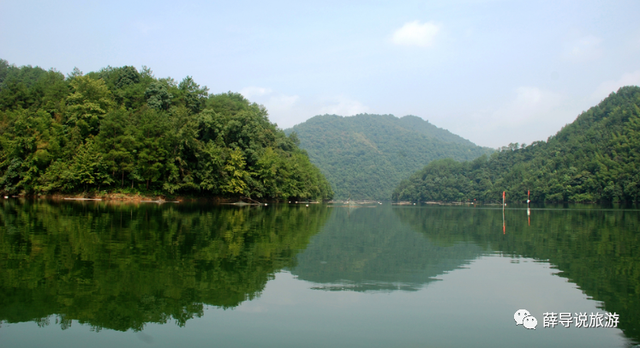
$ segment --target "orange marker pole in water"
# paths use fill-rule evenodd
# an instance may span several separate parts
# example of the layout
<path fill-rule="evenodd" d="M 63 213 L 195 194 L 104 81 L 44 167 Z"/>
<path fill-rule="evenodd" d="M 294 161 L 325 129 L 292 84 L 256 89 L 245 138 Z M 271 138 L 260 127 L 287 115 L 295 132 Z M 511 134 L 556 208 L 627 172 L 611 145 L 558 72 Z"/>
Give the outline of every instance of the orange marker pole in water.
<path fill-rule="evenodd" d="M 505 215 L 505 201 L 506 193 L 507 192 L 503 191 L 503 224 L 503 234 L 506 234 Z"/>

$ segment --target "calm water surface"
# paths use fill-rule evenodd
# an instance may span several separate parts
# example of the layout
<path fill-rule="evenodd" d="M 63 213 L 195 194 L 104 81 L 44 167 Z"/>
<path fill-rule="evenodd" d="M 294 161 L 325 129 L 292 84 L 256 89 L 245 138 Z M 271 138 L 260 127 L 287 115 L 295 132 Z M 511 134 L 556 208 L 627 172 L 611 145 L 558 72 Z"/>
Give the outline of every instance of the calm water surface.
<path fill-rule="evenodd" d="M 347 207 L 284 205 L 249 207 L 196 205 L 146 205 L 34 202 L 7 200 L 0 202 L 0 347 L 81 347 L 144 346 L 167 347 L 204 345 L 222 347 L 537 347 L 541 346 L 628 347 L 640 343 L 640 213 L 637 207 L 619 208 L 590 206 L 514 207 L 505 210 L 489 207 L 392 206 Z M 576 328 L 575 319 L 578 313 L 615 313 L 620 317 L 616 328 Z M 569 312 L 574 318 L 570 327 L 543 328 L 544 312 Z M 532 331 L 514 323 L 514 312 L 526 308 L 539 324 Z"/>

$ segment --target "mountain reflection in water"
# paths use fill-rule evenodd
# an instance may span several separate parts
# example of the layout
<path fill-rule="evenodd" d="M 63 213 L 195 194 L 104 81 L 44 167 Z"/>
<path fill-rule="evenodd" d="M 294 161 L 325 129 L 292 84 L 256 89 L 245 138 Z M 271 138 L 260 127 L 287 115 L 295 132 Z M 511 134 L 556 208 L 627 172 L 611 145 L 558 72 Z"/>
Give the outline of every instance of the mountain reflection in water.
<path fill-rule="evenodd" d="M 439 307 L 455 307 L 454 303 L 441 303 L 428 295 L 446 289 L 448 294 L 456 295 L 447 285 L 462 286 L 458 294 L 473 294 L 482 279 L 459 283 L 463 278 L 496 273 L 492 265 L 532 260 L 556 269 L 544 279 L 566 279 L 596 303 L 604 311 L 620 314 L 619 327 L 632 342 L 640 341 L 640 210 L 604 209 L 595 206 L 533 207 L 528 216 L 526 207 L 511 206 L 504 211 L 490 208 L 386 205 L 354 209 L 316 205 L 275 205 L 267 207 L 247 207 L 192 205 L 142 205 L 4 200 L 0 204 L 0 323 L 37 322 L 39 326 L 58 325 L 67 329 L 73 320 L 95 329 L 142 330 L 146 324 L 174 322 L 183 327 L 190 319 L 208 314 L 221 325 L 238 318 L 239 332 L 248 320 L 263 319 L 264 327 L 253 323 L 255 330 L 273 331 L 272 323 L 283 320 L 315 331 L 287 311 L 326 310 L 323 306 L 312 307 L 321 299 L 333 299 L 332 295 L 365 300 L 393 293 L 417 309 L 416 318 L 431 320 L 420 311 L 437 301 Z M 283 282 L 273 281 L 275 295 L 304 298 L 303 302 L 244 317 L 241 310 L 206 312 L 206 305 L 222 309 L 263 306 L 256 297 L 269 291 L 268 283 L 280 272 Z M 322 325 L 330 325 L 326 319 L 346 315 L 333 306 L 330 313 L 296 313 L 307 320 L 315 314 Z M 511 313 L 506 314 L 504 323 L 491 323 L 491 328 L 509 324 L 503 331 L 517 338 L 526 331 L 512 331 Z M 318 334 L 323 337 L 336 330 L 350 330 L 343 325 L 338 328 L 328 326 Z M 359 313 L 369 307 L 350 307 L 358 309 L 347 314 L 357 323 Z M 407 313 L 383 312 L 379 319 L 394 315 L 405 317 Z M 473 266 L 485 267 L 484 272 L 475 273 Z M 529 266 L 518 267 L 510 269 L 520 272 Z M 546 331 L 561 336 L 565 331 Z M 471 264 L 472 269 L 455 271 Z M 385 327 L 393 333 L 394 328 L 387 323 Z M 274 347 L 284 343 L 273 339 Z"/>
<path fill-rule="evenodd" d="M 494 253 L 515 258 L 529 258 L 548 262 L 559 271 L 558 275 L 577 285 L 587 296 L 603 303 L 602 309 L 620 314 L 621 320 L 619 326 L 627 336 L 640 343 L 640 265 L 640 210 L 606 209 L 592 205 L 551 206 L 528 209 L 524 206 L 506 209 L 440 206 L 404 206 L 392 207 L 387 205 L 379 208 L 337 209 L 319 234 L 315 235 L 306 250 L 298 255 L 298 265 L 290 271 L 300 279 L 317 283 L 312 289 L 335 291 L 375 291 L 416 290 L 435 280 L 441 275 L 462 267 L 483 254 Z"/>
<path fill-rule="evenodd" d="M 558 275 L 577 285 L 586 295 L 603 304 L 602 310 L 619 313 L 621 319 L 618 327 L 622 329 L 626 336 L 640 343 L 640 254 L 640 210 L 636 209 L 604 209 L 600 206 L 575 204 L 560 206 L 547 205 L 531 209 L 528 216 L 526 206 L 509 208 L 505 212 L 506 231 L 503 235 L 502 209 L 487 209 L 468 207 L 432 207 L 393 209 L 399 218 L 433 242 L 442 245 L 471 242 L 486 250 L 517 258 L 529 258 L 546 261 L 559 270 Z"/>
<path fill-rule="evenodd" d="M 313 289 L 336 291 L 341 290 L 364 291 L 388 291 L 399 290 L 414 291 L 435 280 L 437 276 L 461 267 L 483 254 L 483 249 L 474 243 L 465 241 L 443 244 L 432 241 L 425 235 L 414 231 L 408 224 L 404 224 L 389 205 L 371 208 L 367 207 L 355 209 L 335 208 L 333 214 L 321 232 L 313 237 L 307 249 L 298 255 L 297 266 L 290 271 L 300 279 L 318 283 Z"/>

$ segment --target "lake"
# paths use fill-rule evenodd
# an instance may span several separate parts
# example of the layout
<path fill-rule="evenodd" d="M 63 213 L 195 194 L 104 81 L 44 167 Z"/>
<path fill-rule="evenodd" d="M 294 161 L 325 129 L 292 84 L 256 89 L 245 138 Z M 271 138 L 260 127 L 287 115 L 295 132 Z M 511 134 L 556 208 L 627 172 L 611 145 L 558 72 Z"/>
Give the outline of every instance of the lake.
<path fill-rule="evenodd" d="M 545 346 L 630 347 L 640 344 L 640 210 L 636 207 L 583 205 L 507 206 L 394 206 L 389 204 L 362 206 L 284 204 L 239 207 L 198 204 L 128 204 L 120 203 L 31 201 L 11 199 L 0 202 L 0 346 L 5 347 L 140 347 L 214 346 L 223 347 L 533 347 Z"/>

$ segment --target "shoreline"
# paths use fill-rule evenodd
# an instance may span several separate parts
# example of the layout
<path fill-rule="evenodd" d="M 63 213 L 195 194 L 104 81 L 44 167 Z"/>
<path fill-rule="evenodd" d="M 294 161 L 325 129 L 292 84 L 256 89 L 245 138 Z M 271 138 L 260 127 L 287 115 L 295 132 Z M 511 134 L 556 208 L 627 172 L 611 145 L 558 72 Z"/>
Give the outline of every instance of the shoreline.
<path fill-rule="evenodd" d="M 93 194 L 87 193 L 65 194 L 55 193 L 57 194 L 25 195 L 18 195 L 4 196 L 5 199 L 25 199 L 59 201 L 82 201 L 105 202 L 118 202 L 141 203 L 175 203 L 198 202 L 210 202 L 216 204 L 232 203 L 248 199 L 245 197 L 221 197 L 217 196 L 207 197 L 181 196 L 151 195 L 138 193 L 134 194 L 120 193 Z M 247 200 L 255 201 L 252 198 Z"/>
<path fill-rule="evenodd" d="M 243 203 L 249 205 L 261 205 L 275 203 L 285 203 L 289 200 L 283 199 L 254 199 L 249 197 L 243 196 L 224 197 L 218 196 L 193 196 L 187 195 L 183 196 L 179 195 L 154 195 L 138 193 L 134 194 L 126 193 L 105 193 L 101 194 L 84 192 L 86 193 L 64 194 L 59 193 L 51 194 L 24 194 L 0 196 L 0 199 L 37 200 L 46 200 L 56 202 L 97 202 L 120 203 L 154 203 L 159 204 L 170 203 L 174 204 L 185 203 L 208 203 L 218 205 L 239 204 Z M 303 200 L 299 200 L 300 203 L 321 203 L 317 201 Z"/>

